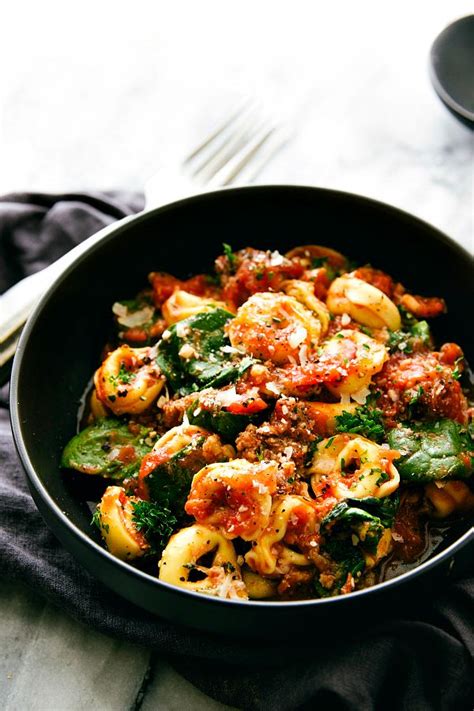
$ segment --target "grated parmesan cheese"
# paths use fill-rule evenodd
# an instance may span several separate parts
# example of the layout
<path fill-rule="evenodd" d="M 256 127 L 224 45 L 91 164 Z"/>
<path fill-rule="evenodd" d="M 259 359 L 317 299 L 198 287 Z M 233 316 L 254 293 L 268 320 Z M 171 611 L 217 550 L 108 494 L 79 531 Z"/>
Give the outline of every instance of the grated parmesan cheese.
<path fill-rule="evenodd" d="M 290 335 L 288 339 L 288 343 L 292 349 L 296 349 L 307 337 L 307 330 L 302 326 L 297 326 L 294 330 Z"/>
<path fill-rule="evenodd" d="M 238 398 L 235 387 L 234 385 L 226 390 L 218 391 L 215 395 L 215 402 L 221 406 L 226 407 L 234 403 Z"/>
<path fill-rule="evenodd" d="M 187 336 L 190 332 L 190 327 L 182 321 L 179 321 L 176 325 L 176 333 L 179 338 L 183 338 Z"/>
<path fill-rule="evenodd" d="M 269 262 L 269 265 L 273 267 L 282 265 L 284 261 L 284 257 L 277 251 L 276 250 L 271 253 L 271 254 Z"/>
<path fill-rule="evenodd" d="M 363 405 L 366 403 L 367 397 L 370 393 L 370 392 L 368 387 L 364 386 L 358 391 L 354 393 L 352 393 L 352 399 L 356 401 L 359 405 Z"/>
<path fill-rule="evenodd" d="M 238 349 L 234 347 L 229 345 L 225 345 L 220 348 L 221 353 L 236 354 L 240 354 L 243 352 L 238 350 Z"/>
<path fill-rule="evenodd" d="M 152 319 L 154 312 L 153 307 L 145 305 L 142 309 L 131 312 L 130 313 L 127 307 L 119 302 L 115 302 L 112 308 L 113 313 L 118 317 L 117 319 L 119 324 L 127 328 L 135 328 L 144 325 Z"/>
<path fill-rule="evenodd" d="M 308 346 L 304 343 L 299 350 L 299 355 L 300 363 L 303 367 L 307 365 L 308 359 L 307 354 L 308 350 Z"/>
<path fill-rule="evenodd" d="M 276 383 L 272 382 L 268 382 L 270 383 L 267 383 L 266 388 L 268 391 L 278 396 L 280 394 L 280 390 Z"/>
<path fill-rule="evenodd" d="M 178 355 L 182 358 L 186 360 L 188 360 L 192 358 L 197 358 L 198 355 L 195 350 L 190 344 L 186 343 L 181 348 L 178 353 Z"/>

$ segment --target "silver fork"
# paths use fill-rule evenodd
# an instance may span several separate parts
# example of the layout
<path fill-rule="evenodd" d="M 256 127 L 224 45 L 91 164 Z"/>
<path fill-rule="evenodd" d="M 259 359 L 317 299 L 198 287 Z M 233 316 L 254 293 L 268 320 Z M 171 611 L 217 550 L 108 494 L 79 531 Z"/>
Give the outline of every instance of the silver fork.
<path fill-rule="evenodd" d="M 261 110 L 252 103 L 247 102 L 235 111 L 209 135 L 174 169 L 160 170 L 145 183 L 145 211 L 196 193 L 209 191 L 221 186 L 247 184 L 252 182 L 271 157 L 282 147 L 289 137 L 288 129 L 284 126 L 273 123 L 263 115 Z M 21 331 L 29 315 L 41 297 L 60 274 L 82 253 L 94 243 L 99 241 L 117 226 L 116 222 L 82 242 L 46 268 L 20 281 L 0 296 L 0 380 L 4 380 L 8 374 L 10 362 L 16 350 Z M 122 219 L 121 223 L 131 220 L 132 216 Z"/>

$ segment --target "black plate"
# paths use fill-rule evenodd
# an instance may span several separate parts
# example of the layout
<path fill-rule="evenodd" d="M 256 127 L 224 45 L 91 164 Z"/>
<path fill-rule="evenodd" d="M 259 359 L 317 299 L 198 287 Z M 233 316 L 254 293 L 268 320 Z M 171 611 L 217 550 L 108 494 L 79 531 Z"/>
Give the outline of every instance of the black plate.
<path fill-rule="evenodd" d="M 430 55 L 431 79 L 434 87 L 440 99 L 451 112 L 466 125 L 474 130 L 474 14 L 457 20 L 444 29 L 436 39 L 432 46 Z"/>
<path fill-rule="evenodd" d="M 14 437 L 36 502 L 49 526 L 66 547 L 103 583 L 133 602 L 163 617 L 207 630 L 257 637 L 283 637 L 294 634 L 295 625 L 303 621 L 307 628 L 347 615 L 351 620 L 367 611 L 372 617 L 379 604 L 385 611 L 391 597 L 399 604 L 402 592 L 420 591 L 431 582 L 432 574 L 444 574 L 453 554 L 461 549 L 471 536 L 467 523 L 456 529 L 455 540 L 446 541 L 442 552 L 408 573 L 370 589 L 333 599 L 296 602 L 239 602 L 216 599 L 175 588 L 115 558 L 105 551 L 90 525 L 90 513 L 85 504 L 74 496 L 59 468 L 61 450 L 75 431 L 79 400 L 99 361 L 104 339 L 110 325 L 112 302 L 130 297 L 145 284 L 149 270 L 168 271 L 182 277 L 208 269 L 226 241 L 235 249 L 248 246 L 286 250 L 302 243 L 328 244 L 362 263 L 370 261 L 421 293 L 445 296 L 450 312 L 436 322 L 437 337 L 461 343 L 468 357 L 474 362 L 474 346 L 469 314 L 473 295 L 472 263 L 467 253 L 443 234 L 410 215 L 383 204 L 359 196 L 315 188 L 278 186 L 232 189 L 190 198 L 127 220 L 110 231 L 60 277 L 39 304 L 22 334 L 12 373 L 11 408 Z"/>

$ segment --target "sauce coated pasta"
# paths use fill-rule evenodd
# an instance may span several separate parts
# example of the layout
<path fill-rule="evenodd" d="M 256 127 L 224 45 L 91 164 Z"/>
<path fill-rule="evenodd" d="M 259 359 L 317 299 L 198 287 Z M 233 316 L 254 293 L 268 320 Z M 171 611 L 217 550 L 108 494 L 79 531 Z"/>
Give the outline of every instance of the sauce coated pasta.
<path fill-rule="evenodd" d="M 116 302 L 112 308 L 114 330 L 95 373 L 81 428 L 64 449 L 61 465 L 85 482 L 92 477 L 105 483 L 92 517 L 109 552 L 158 576 L 163 582 L 203 594 L 235 600 L 285 600 L 343 595 L 378 583 L 390 568 L 400 570 L 429 553 L 430 527 L 474 511 L 472 411 L 464 384 L 467 365 L 458 344 L 435 345 L 428 321 L 447 310 L 442 298 L 411 294 L 390 276 L 370 266 L 352 267 L 346 257 L 327 247 L 308 245 L 283 253 L 248 248 L 235 252 L 226 244 L 211 273 L 182 280 L 159 271 L 149 274 L 149 285 L 133 299 Z"/>

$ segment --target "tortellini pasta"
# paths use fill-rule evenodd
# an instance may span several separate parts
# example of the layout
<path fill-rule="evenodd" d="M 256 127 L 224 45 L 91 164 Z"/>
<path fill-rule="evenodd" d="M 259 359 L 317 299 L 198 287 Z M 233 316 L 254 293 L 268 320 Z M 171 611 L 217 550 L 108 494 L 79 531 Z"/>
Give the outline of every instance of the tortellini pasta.
<path fill-rule="evenodd" d="M 332 314 L 347 314 L 357 322 L 366 326 L 374 328 L 386 327 L 393 331 L 400 329 L 401 325 L 401 318 L 398 309 L 388 296 L 376 287 L 350 274 L 346 274 L 333 281 L 328 292 L 327 305 Z"/>
<path fill-rule="evenodd" d="M 310 500 L 294 495 L 288 495 L 279 497 L 275 497 L 269 523 L 267 527 L 254 543 L 253 548 L 245 555 L 245 561 L 253 570 L 262 575 L 271 575 L 277 572 L 285 572 L 292 565 L 304 567 L 310 565 L 310 561 L 305 554 L 292 549 L 283 542 L 286 536 L 292 531 L 297 530 L 311 533 L 315 533 L 317 529 L 317 521 L 316 512 Z"/>
<path fill-rule="evenodd" d="M 138 530 L 133 520 L 133 503 L 139 500 L 134 497 L 127 496 L 125 490 L 118 486 L 108 486 L 97 509 L 100 532 L 110 553 L 123 560 L 129 560 L 143 556 L 151 548 L 146 539 Z"/>
<path fill-rule="evenodd" d="M 236 454 L 233 446 L 229 444 L 223 444 L 218 436 L 209 432 L 202 428 L 191 424 L 187 421 L 169 430 L 156 441 L 152 451 L 162 453 L 164 460 L 169 458 L 181 451 L 201 437 L 204 447 L 209 458 L 213 458 L 217 461 L 230 459 Z"/>
<path fill-rule="evenodd" d="M 156 354 L 151 347 L 133 348 L 127 345 L 123 345 L 110 353 L 96 372 L 94 378 L 97 398 L 116 415 L 131 414 L 138 414 L 146 410 L 157 398 L 165 383 L 165 379 L 156 363 Z"/>
<path fill-rule="evenodd" d="M 372 377 L 381 370 L 388 357 L 388 352 L 384 345 L 364 334 L 350 329 L 343 329 L 334 336 L 326 340 L 320 348 L 319 355 L 320 361 L 327 364 L 328 370 L 332 365 L 338 373 L 338 377 L 332 381 L 327 383 L 327 386 L 332 393 L 342 398 L 351 396 L 360 403 L 365 403 Z"/>
<path fill-rule="evenodd" d="M 474 510 L 474 494 L 465 482 L 456 480 L 450 481 L 438 481 L 427 484 L 425 488 L 426 496 L 434 511 L 434 515 L 438 518 L 445 518 L 456 512 L 464 512 Z"/>
<path fill-rule="evenodd" d="M 162 313 L 167 325 L 171 325 L 179 321 L 203 312 L 208 312 L 218 307 L 228 310 L 228 306 L 222 301 L 212 299 L 195 295 L 180 289 L 176 289 L 173 293 L 162 305 Z"/>
<path fill-rule="evenodd" d="M 318 345 L 322 329 L 321 321 L 305 306 L 292 296 L 280 293 L 262 292 L 251 296 L 238 310 L 236 318 L 231 321 L 228 327 L 228 333 L 232 346 L 262 360 L 269 360 L 276 364 L 281 365 L 299 359 L 302 347 L 309 353 Z"/>
<path fill-rule="evenodd" d="M 294 248 L 285 254 L 289 258 L 298 258 L 304 263 L 307 268 L 313 267 L 315 263 L 329 264 L 332 268 L 345 269 L 347 265 L 347 259 L 340 252 L 322 245 L 304 245 Z"/>
<path fill-rule="evenodd" d="M 172 536 L 162 555 L 159 565 L 159 577 L 162 581 L 197 592 L 229 599 L 237 598 L 246 599 L 248 594 L 241 578 L 240 566 L 232 543 L 216 530 L 199 524 L 195 524 L 189 527 L 182 529 Z M 200 560 L 212 556 L 211 562 Z"/>
<path fill-rule="evenodd" d="M 399 474 L 393 462 L 398 453 L 385 448 L 364 437 L 347 434 L 340 434 L 323 440 L 318 444 L 308 471 L 311 476 L 311 485 L 316 496 L 326 494 L 328 486 L 337 499 L 362 499 L 368 497 L 382 498 L 390 495 L 398 488 L 400 480 Z"/>
<path fill-rule="evenodd" d="M 212 464 L 204 468 L 194 476 L 186 506 L 186 512 L 196 518 L 201 523 L 214 526 L 220 530 L 224 536 L 230 539 L 240 537 L 244 540 L 252 540 L 265 528 L 268 522 L 272 504 L 272 497 L 276 489 L 277 466 L 275 462 L 265 461 L 253 464 L 244 459 L 235 459 L 229 462 Z"/>
<path fill-rule="evenodd" d="M 309 281 L 293 280 L 288 280 L 282 284 L 285 293 L 294 298 L 306 307 L 310 311 L 314 314 L 321 324 L 321 329 L 320 336 L 323 337 L 327 333 L 330 320 L 330 315 L 327 306 L 319 299 L 315 296 L 313 284 Z"/>

